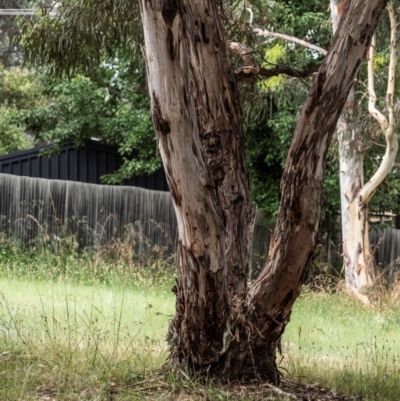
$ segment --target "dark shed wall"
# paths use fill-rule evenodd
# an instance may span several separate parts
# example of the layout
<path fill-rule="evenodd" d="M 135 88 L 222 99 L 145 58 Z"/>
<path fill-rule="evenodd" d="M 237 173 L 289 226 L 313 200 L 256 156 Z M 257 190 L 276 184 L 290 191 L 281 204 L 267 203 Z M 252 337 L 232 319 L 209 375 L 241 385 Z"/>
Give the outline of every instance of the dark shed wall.
<path fill-rule="evenodd" d="M 66 146 L 61 152 L 50 157 L 40 157 L 40 150 L 47 149 L 51 146 L 44 146 L 13 153 L 8 155 L 0 156 L 0 173 L 39 178 L 55 179 L 95 184 L 102 184 L 101 177 L 106 174 L 110 174 L 116 171 L 123 163 L 122 157 L 118 153 L 116 148 L 100 144 L 99 142 L 93 141 L 88 141 L 84 147 L 76 149 L 71 145 Z M 135 176 L 123 183 L 124 185 L 135 186 L 155 190 L 168 191 L 168 187 L 163 169 L 162 168 L 152 174 L 146 175 Z"/>

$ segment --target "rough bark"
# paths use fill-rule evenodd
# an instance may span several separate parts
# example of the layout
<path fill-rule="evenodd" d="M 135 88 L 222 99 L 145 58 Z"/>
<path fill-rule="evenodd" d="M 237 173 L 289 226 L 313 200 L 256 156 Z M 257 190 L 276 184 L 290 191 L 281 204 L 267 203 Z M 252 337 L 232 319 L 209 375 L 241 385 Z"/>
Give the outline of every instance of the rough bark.
<path fill-rule="evenodd" d="M 366 2 L 359 0 L 350 2 L 335 34 L 332 45 L 319 71 L 308 98 L 302 110 L 289 151 L 281 187 L 282 199 L 275 230 L 272 240 L 266 265 L 250 292 L 249 303 L 254 307 L 257 318 L 257 330 L 251 346 L 255 355 L 265 355 L 257 360 L 269 359 L 273 365 L 275 351 L 285 327 L 289 320 L 292 306 L 299 293 L 315 248 L 320 220 L 323 200 L 323 183 L 327 151 L 339 117 L 344 106 L 355 76 L 366 53 L 381 13 L 387 2 L 378 0 Z M 266 366 L 264 362 L 260 364 L 260 371 Z"/>
<path fill-rule="evenodd" d="M 354 77 L 365 54 L 386 0 L 354 0 L 342 21 L 329 52 L 320 70 L 300 117 L 289 153 L 282 183 L 282 202 L 266 266 L 251 290 L 246 294 L 246 280 L 250 235 L 254 212 L 250 203 L 247 174 L 245 166 L 241 111 L 237 89 L 218 15 L 218 2 L 209 0 L 141 0 L 152 111 L 160 149 L 177 215 L 179 230 L 178 262 L 179 276 L 176 288 L 176 313 L 170 329 L 171 363 L 178 368 L 186 368 L 191 373 L 211 373 L 223 379 L 236 379 L 250 375 L 277 382 L 275 352 L 306 273 L 314 249 L 321 212 L 325 158 L 328 146 Z"/>
<path fill-rule="evenodd" d="M 245 164 L 244 139 L 242 128 L 242 117 L 236 80 L 230 62 L 216 2 L 202 0 L 194 2 L 187 0 L 142 0 L 141 4 L 144 27 L 147 69 L 153 119 L 170 190 L 173 198 L 178 222 L 179 235 L 178 256 L 179 277 L 174 290 L 176 294 L 176 314 L 170 327 L 171 363 L 179 368 L 186 368 L 191 372 L 205 371 L 211 365 L 218 363 L 224 347 L 224 336 L 230 311 L 232 298 L 245 292 L 254 212 L 250 199 L 248 177 Z"/>

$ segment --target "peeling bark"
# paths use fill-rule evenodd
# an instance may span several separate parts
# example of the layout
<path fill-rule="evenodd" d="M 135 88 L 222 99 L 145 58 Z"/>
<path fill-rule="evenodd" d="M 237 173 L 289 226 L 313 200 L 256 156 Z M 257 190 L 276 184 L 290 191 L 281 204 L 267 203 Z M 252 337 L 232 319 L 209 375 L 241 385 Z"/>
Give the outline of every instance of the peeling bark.
<path fill-rule="evenodd" d="M 369 304 L 368 297 L 364 295 L 363 291 L 372 285 L 374 280 L 374 263 L 370 248 L 368 222 L 369 217 L 367 205 L 361 201 L 359 195 L 361 189 L 364 185 L 362 144 L 362 134 L 357 123 L 353 119 L 351 110 L 345 110 L 339 121 L 338 128 L 340 171 L 341 205 L 342 238 L 343 244 L 343 266 L 345 273 L 345 280 L 347 289 L 364 303 Z M 353 101 L 354 91 L 348 100 L 348 104 Z"/>
<path fill-rule="evenodd" d="M 149 86 L 152 105 L 152 113 L 163 161 L 177 216 L 179 233 L 178 258 L 179 278 L 174 290 L 176 294 L 176 314 L 170 328 L 171 364 L 195 372 L 207 369 L 211 365 L 219 362 L 224 345 L 224 335 L 231 306 L 231 299 L 246 290 L 249 252 L 255 210 L 251 203 L 245 159 L 241 109 L 236 81 L 230 62 L 216 4 L 208 1 L 169 1 L 143 0 L 142 4 Z"/>
<path fill-rule="evenodd" d="M 341 23 L 331 49 L 320 69 L 309 97 L 302 111 L 289 153 L 282 183 L 282 202 L 266 266 L 250 291 L 245 287 L 254 210 L 251 204 L 245 163 L 241 113 L 238 91 L 218 13 L 218 2 L 209 0 L 141 0 L 145 39 L 148 80 L 152 104 L 152 112 L 161 153 L 177 216 L 179 231 L 178 260 L 179 276 L 176 287 L 176 313 L 170 328 L 171 364 L 179 369 L 187 369 L 190 374 L 211 374 L 222 379 L 243 379 L 250 376 L 277 382 L 280 377 L 276 369 L 275 352 L 290 315 L 293 304 L 298 295 L 314 249 L 321 213 L 326 153 L 342 108 L 386 1 L 380 0 L 354 0 Z"/>
<path fill-rule="evenodd" d="M 330 50 L 321 66 L 309 96 L 302 110 L 289 151 L 282 182 L 282 199 L 275 230 L 271 242 L 267 263 L 249 293 L 249 303 L 255 310 L 257 330 L 252 339 L 253 355 L 261 355 L 270 362 L 267 373 L 268 378 L 277 380 L 277 376 L 271 375 L 275 352 L 285 327 L 289 320 L 292 307 L 299 293 L 308 269 L 316 243 L 322 208 L 323 192 L 323 182 L 328 148 L 338 120 L 352 85 L 353 80 L 366 53 L 381 13 L 387 1 L 374 1 L 366 2 L 358 0 L 350 2 L 340 22 Z M 260 362 L 260 377 L 265 366 L 265 362 Z"/>

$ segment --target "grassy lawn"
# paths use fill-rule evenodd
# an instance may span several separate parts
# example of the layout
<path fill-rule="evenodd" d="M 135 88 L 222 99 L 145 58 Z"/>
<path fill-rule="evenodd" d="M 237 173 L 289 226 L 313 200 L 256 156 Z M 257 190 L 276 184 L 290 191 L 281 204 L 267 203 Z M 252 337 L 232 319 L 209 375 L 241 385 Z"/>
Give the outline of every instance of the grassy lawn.
<path fill-rule="evenodd" d="M 139 400 L 150 399 L 203 400 L 256 399 L 255 395 L 247 395 L 240 385 L 233 394 L 231 389 L 218 388 L 211 383 L 203 385 L 160 370 L 168 355 L 165 340 L 169 321 L 174 311 L 174 296 L 170 291 L 172 278 L 170 274 L 150 278 L 143 274 L 133 275 L 128 281 L 123 274 L 119 279 L 96 281 L 72 279 L 67 276 L 51 277 L 15 275 L 9 271 L 0 278 L 0 400 L 15 401 L 44 400 Z M 344 294 L 312 293 L 305 290 L 296 305 L 282 343 L 283 354 L 279 358 L 282 371 L 287 378 L 309 384 L 314 384 L 346 394 L 361 395 L 364 400 L 398 401 L 400 397 L 400 307 L 392 304 L 368 309 L 350 299 Z M 258 394 L 263 399 L 279 399 L 269 394 Z M 93 272 L 93 266 L 86 269 Z"/>
<path fill-rule="evenodd" d="M 383 305 L 373 308 L 367 308 L 342 293 L 336 294 L 311 293 L 304 290 L 301 298 L 296 304 L 284 337 L 282 365 L 291 377 L 304 382 L 317 382 L 328 388 L 333 388 L 345 394 L 362 394 L 366 400 L 400 400 L 400 305 Z"/>
<path fill-rule="evenodd" d="M 40 395 L 53 394 L 59 399 L 103 399 L 110 388 L 122 384 L 127 385 L 137 377 L 142 378 L 160 368 L 166 357 L 165 337 L 173 310 L 173 295 L 160 288 L 125 288 L 121 286 L 94 286 L 48 282 L 33 282 L 9 279 L 2 279 L 0 285 L 0 398 L 6 400 L 40 399 Z"/>

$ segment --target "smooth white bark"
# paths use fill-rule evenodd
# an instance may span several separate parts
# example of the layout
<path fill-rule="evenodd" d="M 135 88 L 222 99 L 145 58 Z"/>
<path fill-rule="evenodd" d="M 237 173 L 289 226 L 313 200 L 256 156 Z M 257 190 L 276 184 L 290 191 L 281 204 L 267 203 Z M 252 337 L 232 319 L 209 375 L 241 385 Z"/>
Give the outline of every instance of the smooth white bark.
<path fill-rule="evenodd" d="M 376 97 L 374 85 L 374 72 L 373 61 L 376 43 L 374 39 L 370 49 L 368 64 L 368 77 L 369 105 L 369 112 L 378 122 L 386 140 L 386 151 L 378 169 L 371 179 L 365 185 L 360 192 L 360 200 L 366 204 L 369 202 L 376 190 L 390 172 L 393 166 L 397 154 L 398 146 L 397 135 L 395 129 L 395 122 L 393 106 L 393 100 L 395 85 L 396 53 L 396 43 L 397 27 L 393 2 L 389 0 L 388 9 L 390 19 L 391 31 L 391 47 L 389 68 L 388 75 L 388 85 L 386 99 L 387 117 L 380 111 L 376 108 Z"/>
<path fill-rule="evenodd" d="M 321 47 L 310 43 L 304 40 L 288 35 L 275 32 L 266 30 L 266 29 L 255 28 L 253 31 L 257 36 L 267 36 L 281 39 L 294 43 L 299 44 L 300 46 L 308 48 L 324 55 L 326 55 L 327 51 Z"/>
<path fill-rule="evenodd" d="M 397 152 L 397 139 L 394 130 L 393 104 L 396 40 L 396 24 L 392 2 L 389 2 L 388 7 L 391 24 L 391 52 L 388 82 L 387 98 L 388 119 L 376 107 L 377 98 L 374 87 L 374 79 L 373 60 L 376 44 L 374 39 L 369 51 L 368 70 L 369 112 L 378 122 L 386 138 L 386 151 L 379 168 L 370 180 L 364 185 L 362 146 L 362 137 L 355 121 L 351 122 L 351 110 L 344 110 L 338 125 L 338 132 L 340 160 L 341 209 L 342 223 L 343 259 L 346 280 L 346 287 L 365 303 L 369 303 L 369 299 L 363 293 L 374 284 L 374 264 L 369 241 L 368 212 L 368 204 L 376 190 L 389 173 L 393 165 Z M 333 26 L 334 31 L 340 16 L 337 13 L 338 0 L 331 0 L 331 7 Z M 354 104 L 354 99 L 349 98 L 348 105 Z"/>
<path fill-rule="evenodd" d="M 343 268 L 345 272 L 345 280 L 347 289 L 365 303 L 369 303 L 369 299 L 360 292 L 371 285 L 373 281 L 373 261 L 370 249 L 368 227 L 368 209 L 358 202 L 357 197 L 359 191 L 364 185 L 362 142 L 362 135 L 358 122 L 353 119 L 353 112 L 356 105 L 354 87 L 349 94 L 346 105 L 342 113 L 337 126 L 337 131 L 339 147 L 339 152 L 341 215 L 343 254 Z M 340 20 L 339 5 L 339 0 L 330 0 L 333 33 L 337 28 Z"/>

